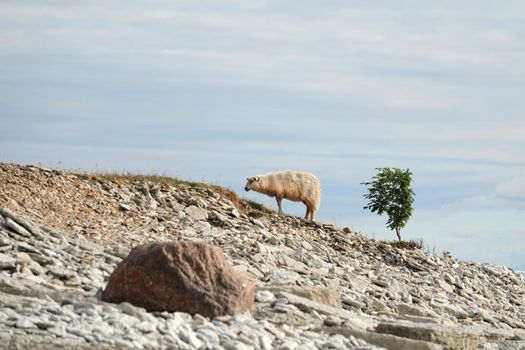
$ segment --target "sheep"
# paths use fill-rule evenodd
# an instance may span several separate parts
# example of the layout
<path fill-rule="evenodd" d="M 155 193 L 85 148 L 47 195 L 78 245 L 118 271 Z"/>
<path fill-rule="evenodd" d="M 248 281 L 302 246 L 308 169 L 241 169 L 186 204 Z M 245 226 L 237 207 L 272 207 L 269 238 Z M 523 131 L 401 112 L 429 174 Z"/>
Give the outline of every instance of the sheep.
<path fill-rule="evenodd" d="M 282 215 L 282 209 L 281 202 L 283 198 L 293 201 L 302 201 L 306 206 L 305 220 L 314 221 L 314 215 L 320 205 L 321 193 L 320 182 L 317 177 L 310 173 L 286 171 L 249 177 L 245 186 L 245 191 L 253 190 L 257 192 L 265 194 L 271 197 L 275 197 L 278 205 L 278 214 Z"/>

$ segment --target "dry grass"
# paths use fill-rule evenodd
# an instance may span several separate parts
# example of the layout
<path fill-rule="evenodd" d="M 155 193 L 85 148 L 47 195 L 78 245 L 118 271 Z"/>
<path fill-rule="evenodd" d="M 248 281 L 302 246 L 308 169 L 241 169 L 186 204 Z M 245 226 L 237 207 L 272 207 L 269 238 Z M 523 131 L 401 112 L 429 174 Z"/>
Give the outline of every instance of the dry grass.
<path fill-rule="evenodd" d="M 202 188 L 206 187 L 210 187 L 210 185 L 204 183 L 182 180 L 181 179 L 164 175 L 146 175 L 127 173 L 122 173 L 113 172 L 109 173 L 78 174 L 76 175 L 84 176 L 92 180 L 102 179 L 111 181 L 116 183 L 121 184 L 128 182 L 142 181 L 143 182 L 150 182 L 155 184 L 168 185 L 175 187 L 185 186 L 193 188 L 201 187 Z"/>
<path fill-rule="evenodd" d="M 424 249 L 424 243 L 422 238 L 419 238 L 419 239 L 407 241 L 403 241 L 403 240 L 399 241 L 395 240 L 396 241 L 386 241 L 383 243 L 385 243 L 395 248 L 410 250 L 420 250 Z"/>
<path fill-rule="evenodd" d="M 261 216 L 265 213 L 271 213 L 272 211 L 261 204 L 248 200 L 239 197 L 233 190 L 215 185 L 211 185 L 210 188 L 215 192 L 229 199 L 240 213 L 252 217 L 256 218 Z"/>
<path fill-rule="evenodd" d="M 164 175 L 159 175 L 155 174 L 151 175 L 144 175 L 129 173 L 110 172 L 110 173 L 75 174 L 83 178 L 89 179 L 93 181 L 106 180 L 119 184 L 123 184 L 127 182 L 136 182 L 134 181 L 147 182 L 163 185 L 167 185 L 175 187 L 179 187 L 183 186 L 193 188 L 207 188 L 231 201 L 234 207 L 242 214 L 252 217 L 259 217 L 266 213 L 270 213 L 273 211 L 259 203 L 244 199 L 239 197 L 236 192 L 230 189 L 216 185 L 200 182 L 188 181 L 177 178 Z"/>

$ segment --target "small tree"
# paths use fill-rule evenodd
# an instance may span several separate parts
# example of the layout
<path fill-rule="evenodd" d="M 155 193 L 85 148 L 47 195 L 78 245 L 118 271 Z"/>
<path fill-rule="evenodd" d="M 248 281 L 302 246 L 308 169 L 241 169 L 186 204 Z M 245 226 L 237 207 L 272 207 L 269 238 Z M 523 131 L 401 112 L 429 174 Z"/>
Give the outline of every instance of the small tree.
<path fill-rule="evenodd" d="M 384 213 L 388 215 L 387 227 L 395 231 L 400 242 L 401 241 L 400 230 L 405 226 L 413 211 L 412 205 L 415 194 L 411 188 L 412 174 L 409 169 L 403 170 L 396 168 L 388 168 L 377 168 L 378 174 L 374 176 L 372 182 L 364 182 L 360 184 L 369 186 L 368 193 L 363 196 L 370 201 L 363 209 L 368 209 L 380 215 Z"/>

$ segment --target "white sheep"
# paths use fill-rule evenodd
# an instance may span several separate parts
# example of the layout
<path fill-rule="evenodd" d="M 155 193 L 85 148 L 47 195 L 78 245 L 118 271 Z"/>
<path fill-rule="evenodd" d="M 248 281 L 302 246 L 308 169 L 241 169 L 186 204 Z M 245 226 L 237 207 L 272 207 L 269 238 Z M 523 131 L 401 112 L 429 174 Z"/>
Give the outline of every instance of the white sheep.
<path fill-rule="evenodd" d="M 271 173 L 270 174 L 248 177 L 245 189 L 246 191 L 253 190 L 257 192 L 265 194 L 271 197 L 275 197 L 277 202 L 279 215 L 282 215 L 282 209 L 281 202 L 283 198 L 293 201 L 302 201 L 306 206 L 306 210 L 305 219 L 313 221 L 315 213 L 320 205 L 321 195 L 320 181 L 311 173 L 286 171 L 285 172 Z"/>

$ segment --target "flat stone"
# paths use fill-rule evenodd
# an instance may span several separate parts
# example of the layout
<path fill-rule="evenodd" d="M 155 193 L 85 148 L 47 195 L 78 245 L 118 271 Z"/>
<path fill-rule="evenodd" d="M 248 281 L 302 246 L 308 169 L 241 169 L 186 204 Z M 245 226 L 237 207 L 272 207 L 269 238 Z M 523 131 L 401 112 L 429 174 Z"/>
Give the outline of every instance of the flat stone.
<path fill-rule="evenodd" d="M 261 291 L 257 291 L 255 294 L 255 300 L 258 302 L 266 303 L 271 302 L 275 300 L 275 295 L 271 291 L 263 290 Z"/>
<path fill-rule="evenodd" d="M 4 226 L 10 229 L 21 236 L 26 237 L 31 237 L 31 235 L 25 228 L 21 226 L 10 218 L 8 217 L 5 221 Z"/>
<path fill-rule="evenodd" d="M 204 221 L 208 219 L 208 213 L 207 209 L 198 207 L 193 205 L 188 207 L 183 211 L 192 218 L 197 221 Z"/>
<path fill-rule="evenodd" d="M 324 319 L 323 324 L 329 327 L 336 327 L 340 326 L 342 321 L 341 320 L 339 317 L 330 315 L 331 316 L 328 316 Z"/>
<path fill-rule="evenodd" d="M 279 348 L 279 350 L 293 350 L 298 349 L 299 345 L 298 343 L 294 341 L 288 340 L 289 341 L 285 341 Z"/>
<path fill-rule="evenodd" d="M 372 279 L 372 282 L 378 286 L 385 288 L 389 286 L 389 282 L 387 280 L 377 279 Z"/>
<path fill-rule="evenodd" d="M 375 331 L 379 333 L 389 334 L 412 339 L 441 344 L 447 349 L 454 349 L 473 350 L 477 349 L 479 345 L 482 341 L 482 337 L 479 332 L 470 332 L 462 330 L 457 327 L 449 327 L 432 324 L 418 324 L 402 322 L 391 323 L 383 322 L 378 324 Z"/>
<path fill-rule="evenodd" d="M 48 270 L 51 274 L 55 276 L 61 280 L 65 280 L 73 278 L 77 276 L 75 272 L 73 271 L 67 270 L 66 268 L 62 268 L 54 266 L 50 266 Z"/>
<path fill-rule="evenodd" d="M 33 322 L 26 318 L 20 318 L 16 323 L 16 328 L 25 329 L 33 328 L 37 328 L 37 327 Z"/>
<path fill-rule="evenodd" d="M 347 295 L 343 295 L 342 300 L 343 303 L 354 307 L 360 309 L 362 309 L 366 308 L 366 304 L 360 301 L 359 301 L 352 297 Z"/>
<path fill-rule="evenodd" d="M 447 292 L 452 293 L 453 293 L 453 287 L 448 283 L 444 280 L 440 279 L 439 278 L 436 282 L 439 287 Z"/>
<path fill-rule="evenodd" d="M 324 315 L 333 315 L 345 320 L 345 325 L 352 328 L 359 329 L 365 329 L 376 326 L 377 322 L 370 317 L 364 315 L 351 312 L 347 310 L 335 308 L 325 304 L 320 303 L 286 292 L 282 292 L 278 294 L 287 299 L 289 304 L 293 304 L 302 311 L 310 313 L 312 310 Z"/>
<path fill-rule="evenodd" d="M 130 211 L 132 210 L 131 206 L 128 205 L 123 203 L 119 203 L 119 208 L 124 211 Z"/>
<path fill-rule="evenodd" d="M 231 340 L 223 343 L 222 346 L 227 350 L 254 350 L 253 346 L 251 346 L 240 341 L 232 340 Z"/>
<path fill-rule="evenodd" d="M 2 253 L 0 253 L 0 269 L 4 270 L 5 269 L 14 269 L 16 265 L 16 258 L 15 260 L 12 256 Z"/>
<path fill-rule="evenodd" d="M 395 350 L 443 350 L 442 346 L 434 343 L 411 339 L 394 335 L 377 333 L 365 330 L 358 330 L 353 328 L 339 327 L 329 327 L 324 331 L 331 333 L 338 333 L 348 337 L 355 337 L 363 340 L 369 343 L 383 348 Z M 364 346 L 365 349 L 369 347 Z M 358 346 L 363 346 L 359 344 Z"/>
<path fill-rule="evenodd" d="M 137 325 L 136 326 L 139 331 L 143 333 L 150 333 L 155 331 L 156 330 L 156 326 L 150 322 L 143 321 Z"/>
<path fill-rule="evenodd" d="M 192 346 L 197 349 L 201 348 L 203 344 L 203 343 L 195 334 L 189 327 L 181 327 L 178 332 L 177 334 L 179 338 Z"/>
<path fill-rule="evenodd" d="M 270 279 L 276 283 L 277 284 L 285 284 L 287 285 L 293 283 L 300 278 L 299 274 L 296 272 L 280 268 L 276 268 L 271 271 L 271 275 Z"/>
<path fill-rule="evenodd" d="M 458 319 L 466 319 L 468 316 L 467 312 L 460 307 L 459 306 L 449 305 L 444 305 L 443 308 L 444 311 Z"/>
<path fill-rule="evenodd" d="M 288 304 L 282 303 L 275 303 L 273 306 L 273 310 L 276 312 L 281 313 L 285 313 L 297 311 L 298 309 L 296 306 Z"/>
<path fill-rule="evenodd" d="M 34 324 L 40 329 L 45 330 L 50 328 L 54 326 L 55 324 L 54 322 L 48 321 L 36 321 Z"/>
<path fill-rule="evenodd" d="M 4 216 L 5 220 L 8 218 L 12 219 L 16 224 L 24 228 L 26 232 L 40 239 L 42 238 L 42 234 L 40 229 L 35 224 L 28 220 L 14 213 L 10 210 L 6 208 L 2 208 L 0 211 L 0 215 Z M 22 232 L 21 235 L 25 235 L 25 232 Z"/>
<path fill-rule="evenodd" d="M 388 306 L 380 300 L 375 299 L 371 302 L 371 306 L 376 310 L 380 312 L 386 312 L 390 310 Z"/>
<path fill-rule="evenodd" d="M 413 304 L 409 304 L 401 303 L 397 305 L 397 309 L 400 314 L 405 315 L 410 315 L 428 317 L 436 317 L 437 315 L 433 310 L 425 308 Z"/>
<path fill-rule="evenodd" d="M 289 292 L 308 299 L 334 307 L 338 308 L 342 308 L 341 301 L 341 295 L 336 289 L 332 288 L 310 287 L 296 287 L 289 290 Z"/>

